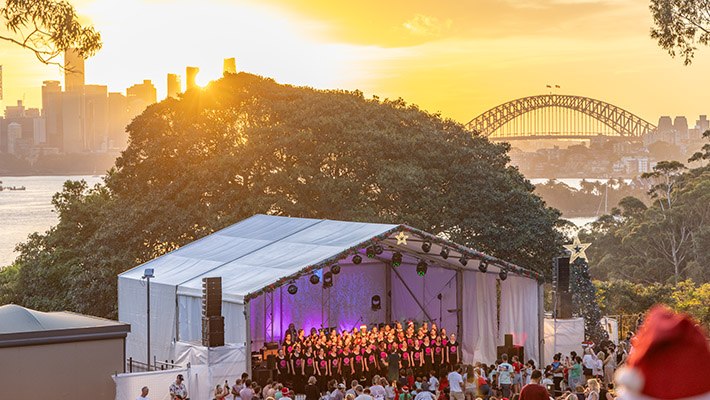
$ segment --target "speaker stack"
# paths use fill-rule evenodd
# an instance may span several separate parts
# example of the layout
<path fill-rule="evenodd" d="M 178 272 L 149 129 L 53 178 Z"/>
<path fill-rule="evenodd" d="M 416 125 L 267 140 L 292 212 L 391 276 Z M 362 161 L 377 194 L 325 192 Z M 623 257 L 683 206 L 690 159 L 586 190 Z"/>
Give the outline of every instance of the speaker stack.
<path fill-rule="evenodd" d="M 508 358 L 508 362 L 511 362 L 513 356 L 518 356 L 520 362 L 523 362 L 524 358 L 524 346 L 517 346 L 513 344 L 513 334 L 504 334 L 504 346 L 497 346 L 497 358 L 500 360 L 503 354 L 507 354 Z"/>
<path fill-rule="evenodd" d="M 567 257 L 554 258 L 554 269 L 553 271 L 556 275 L 558 300 L 557 298 L 557 317 L 561 319 L 567 319 L 572 318 L 572 294 L 569 290 L 570 286 L 570 258 Z"/>
<path fill-rule="evenodd" d="M 224 318 L 221 314 L 222 300 L 222 282 L 221 277 L 212 277 L 208 278 L 203 278 L 202 311 L 202 345 L 208 347 L 224 346 Z"/>

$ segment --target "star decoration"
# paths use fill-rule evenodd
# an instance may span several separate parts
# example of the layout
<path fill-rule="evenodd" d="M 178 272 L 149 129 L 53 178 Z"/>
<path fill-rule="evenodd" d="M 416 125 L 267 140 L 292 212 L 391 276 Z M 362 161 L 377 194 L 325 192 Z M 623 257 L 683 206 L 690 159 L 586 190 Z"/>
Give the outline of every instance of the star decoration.
<path fill-rule="evenodd" d="M 592 244 L 588 243 L 582 244 L 580 241 L 578 236 L 575 236 L 573 243 L 567 245 L 563 245 L 571 254 L 570 263 L 573 263 L 578 257 L 586 261 L 587 261 L 587 256 L 586 258 L 585 250 Z"/>
<path fill-rule="evenodd" d="M 407 240 L 409 237 L 409 235 L 407 235 L 402 231 L 400 231 L 397 235 L 393 236 L 397 239 L 397 245 L 405 245 L 407 244 Z"/>

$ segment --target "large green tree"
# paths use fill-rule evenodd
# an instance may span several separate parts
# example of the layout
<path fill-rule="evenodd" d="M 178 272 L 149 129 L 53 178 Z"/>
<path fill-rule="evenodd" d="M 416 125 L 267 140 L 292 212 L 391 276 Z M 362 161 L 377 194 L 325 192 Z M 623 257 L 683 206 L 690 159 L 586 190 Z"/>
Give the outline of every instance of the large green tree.
<path fill-rule="evenodd" d="M 35 235 L 20 247 L 21 254 L 17 262 L 22 277 L 16 291 L 20 302 L 41 308 L 64 308 L 105 316 L 115 316 L 117 274 L 134 266 L 257 213 L 357 221 L 404 223 L 446 237 L 526 267 L 545 272 L 561 244 L 561 236 L 555 229 L 560 214 L 532 193 L 535 188 L 509 163 L 507 144 L 494 144 L 453 121 L 423 111 L 400 100 L 365 99 L 361 92 L 323 91 L 277 84 L 272 80 L 242 73 L 223 77 L 204 90 L 190 90 L 178 99 L 169 99 L 151 106 L 128 126 L 131 141 L 102 186 L 91 188 L 79 183 L 70 183 L 54 198 L 61 222 L 45 235 Z"/>
<path fill-rule="evenodd" d="M 710 0 L 651 0 L 650 9 L 654 22 L 654 26 L 651 30 L 651 37 L 657 40 L 659 46 L 666 50 L 673 57 L 680 55 L 686 65 L 691 64 L 693 59 L 697 44 L 704 45 L 710 44 Z"/>

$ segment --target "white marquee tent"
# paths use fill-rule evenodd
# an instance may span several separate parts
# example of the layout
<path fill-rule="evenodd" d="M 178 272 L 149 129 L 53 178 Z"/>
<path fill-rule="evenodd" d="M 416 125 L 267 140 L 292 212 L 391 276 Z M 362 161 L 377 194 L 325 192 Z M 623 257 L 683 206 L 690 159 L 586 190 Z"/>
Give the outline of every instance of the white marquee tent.
<path fill-rule="evenodd" d="M 146 352 L 146 286 L 142 277 L 146 268 L 153 268 L 155 277 L 150 282 L 151 353 L 159 360 L 176 359 L 177 342 L 200 341 L 202 281 L 203 277 L 221 277 L 223 288 L 222 314 L 225 318 L 225 342 L 237 345 L 251 343 L 251 350 L 258 350 L 265 342 L 281 340 L 290 322 L 303 329 L 330 327 L 349 330 L 358 325 L 395 321 L 433 321 L 451 333 L 458 332 L 465 362 L 479 361 L 490 363 L 496 358 L 496 346 L 502 344 L 504 334 L 513 333 L 515 345 L 525 345 L 525 359 L 541 360 L 542 344 L 542 289 L 535 273 L 407 226 L 256 215 L 121 274 L 118 281 L 119 319 L 132 325 L 127 341 L 127 356 L 144 361 Z M 313 273 L 320 277 L 337 263 L 341 272 L 333 277 L 333 286 L 328 288 L 308 282 Z M 416 264 L 423 260 L 428 263 L 428 271 L 423 277 L 416 274 Z M 366 255 L 366 247 L 381 246 L 385 251 L 371 258 Z M 381 310 L 371 310 L 371 298 L 376 295 L 381 296 Z M 401 265 L 393 267 L 390 260 L 396 251 L 403 257 Z M 287 292 L 288 285 L 295 285 L 299 291 L 293 296 Z M 422 244 L 427 241 L 432 244 L 430 251 L 424 252 Z M 485 274 L 478 268 L 481 263 L 489 265 Z M 450 250 L 447 259 L 440 254 L 444 247 Z M 362 258 L 361 264 L 352 263 L 356 254 Z M 501 281 L 500 270 L 507 271 L 507 279 Z M 459 260 L 463 254 L 468 257 L 465 265 Z M 246 357 L 244 369 L 249 368 L 250 357 Z"/>

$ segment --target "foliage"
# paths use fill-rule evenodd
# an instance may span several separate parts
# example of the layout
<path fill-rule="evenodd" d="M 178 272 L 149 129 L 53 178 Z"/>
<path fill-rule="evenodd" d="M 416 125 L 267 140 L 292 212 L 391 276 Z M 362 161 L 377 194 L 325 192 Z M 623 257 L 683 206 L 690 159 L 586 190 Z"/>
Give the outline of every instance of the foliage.
<path fill-rule="evenodd" d="M 272 80 L 242 73 L 223 77 L 204 90 L 190 90 L 181 97 L 152 105 L 129 125 L 130 144 L 109 173 L 104 186 L 89 188 L 80 183 L 67 183 L 54 200 L 61 222 L 44 235 L 35 235 L 18 249 L 22 252 L 16 263 L 23 273 L 16 292 L 24 304 L 43 309 L 62 307 L 91 314 L 116 317 L 116 274 L 257 213 L 302 217 L 405 224 L 436 234 L 522 266 L 545 273 L 561 245 L 561 236 L 555 229 L 560 214 L 531 192 L 534 188 L 508 161 L 508 144 L 494 144 L 457 123 L 423 111 L 400 100 L 366 100 L 360 92 L 322 91 L 276 84 Z"/>
<path fill-rule="evenodd" d="M 619 204 L 619 209 L 587 226 L 579 236 L 594 244 L 587 251 L 593 266 L 592 274 L 597 280 L 621 279 L 648 284 L 684 281 L 689 278 L 698 283 L 710 282 L 710 258 L 707 253 L 710 243 L 710 183 L 710 168 L 704 167 L 687 170 L 678 162 L 664 162 L 657 165 L 653 172 L 646 176 L 651 187 L 652 205 L 647 207 L 637 198 L 624 198 Z"/>
<path fill-rule="evenodd" d="M 706 326 L 710 325 L 710 283 L 698 284 L 689 279 L 672 284 L 635 284 L 630 282 L 614 280 L 606 282 L 595 281 L 600 306 L 604 315 L 636 314 L 644 313 L 655 304 L 665 304 L 676 310 L 688 313 L 699 322 Z"/>
<path fill-rule="evenodd" d="M 611 206 L 625 197 L 631 196 L 643 198 L 647 197 L 643 187 L 626 182 L 622 179 L 610 179 L 606 182 L 588 181 L 582 179 L 579 190 L 562 182 L 552 179 L 544 183 L 536 185 L 535 192 L 543 198 L 552 207 L 560 210 L 563 216 L 568 218 L 575 217 L 588 217 L 604 213 L 605 202 Z"/>
<path fill-rule="evenodd" d="M 0 36 L 1 39 L 11 42 L 33 52 L 39 61 L 45 64 L 61 65 L 53 60 L 69 49 L 75 49 L 79 56 L 85 59 L 95 54 L 102 46 L 100 33 L 91 26 L 81 26 L 73 6 L 66 1 L 46 0 L 6 0 L 4 7 L 0 8 L 0 14 L 5 20 L 6 29 L 14 36 Z"/>
<path fill-rule="evenodd" d="M 597 289 L 592 282 L 589 272 L 589 266 L 586 260 L 582 258 L 577 258 L 570 266 L 570 290 L 573 295 L 572 300 L 574 315 L 583 317 L 585 321 L 585 340 L 591 340 L 598 343 L 603 339 L 608 338 L 607 332 L 603 330 L 600 322 L 603 315 L 602 314 L 597 299 Z"/>
<path fill-rule="evenodd" d="M 674 58 L 678 53 L 684 60 L 685 65 L 691 64 L 697 44 L 706 45 L 710 44 L 710 1 L 706 0 L 651 0 L 650 10 L 654 21 L 654 26 L 651 30 L 651 38 L 656 39 L 659 46 L 666 50 Z"/>

